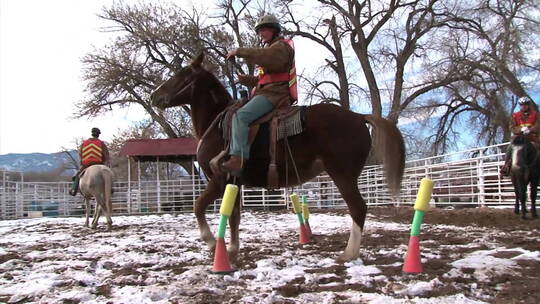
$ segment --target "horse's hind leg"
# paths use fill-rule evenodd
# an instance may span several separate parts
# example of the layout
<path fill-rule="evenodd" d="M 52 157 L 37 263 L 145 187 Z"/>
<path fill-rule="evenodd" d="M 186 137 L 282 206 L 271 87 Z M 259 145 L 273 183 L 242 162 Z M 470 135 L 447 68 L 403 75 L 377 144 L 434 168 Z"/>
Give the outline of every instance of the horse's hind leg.
<path fill-rule="evenodd" d="M 222 191 L 220 183 L 213 178 L 208 183 L 206 188 L 196 201 L 195 204 L 195 213 L 197 220 L 199 228 L 201 238 L 207 245 L 212 252 L 214 251 L 216 242 L 215 238 L 212 233 L 207 222 L 205 214 L 206 209 L 208 205 L 217 199 Z"/>
<path fill-rule="evenodd" d="M 94 214 L 91 227 L 92 229 L 96 229 L 100 214 L 101 210 L 101 209 L 97 203 L 94 212 Z"/>
<path fill-rule="evenodd" d="M 98 224 L 99 218 L 101 215 L 102 209 L 102 205 L 98 198 L 95 198 L 96 203 L 94 216 L 93 218 L 92 225 L 92 229 L 96 229 Z"/>
<path fill-rule="evenodd" d="M 111 219 L 112 211 L 112 205 L 109 197 L 109 200 L 105 199 L 103 208 L 106 218 L 107 223 L 107 227 L 109 231 L 112 230 L 112 217 Z"/>
<path fill-rule="evenodd" d="M 86 220 L 85 221 L 85 227 L 89 228 L 89 224 L 90 208 L 90 199 L 89 199 L 85 197 L 84 196 L 85 213 Z"/>
<path fill-rule="evenodd" d="M 343 198 L 347 204 L 349 209 L 350 215 L 353 221 L 349 238 L 346 249 L 337 260 L 339 262 L 345 262 L 357 259 L 360 255 L 361 240 L 367 211 L 367 206 L 360 193 L 356 182 L 357 178 L 349 177 L 339 177 L 332 173 L 328 172 L 333 179 Z"/>

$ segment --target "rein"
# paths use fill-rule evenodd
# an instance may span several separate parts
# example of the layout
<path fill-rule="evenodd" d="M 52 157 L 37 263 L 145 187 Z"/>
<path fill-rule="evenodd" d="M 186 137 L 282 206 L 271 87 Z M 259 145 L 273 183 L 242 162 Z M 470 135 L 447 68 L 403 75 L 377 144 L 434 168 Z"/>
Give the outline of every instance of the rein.
<path fill-rule="evenodd" d="M 195 87 L 193 86 L 196 81 L 196 79 L 195 79 L 191 81 L 185 87 L 180 90 L 175 94 L 174 94 L 173 98 L 175 98 L 180 95 L 188 89 L 191 88 L 192 90 L 191 94 L 191 98 L 193 98 L 194 94 L 194 91 Z M 190 66 L 191 69 L 195 74 L 196 70 L 194 67 Z"/>

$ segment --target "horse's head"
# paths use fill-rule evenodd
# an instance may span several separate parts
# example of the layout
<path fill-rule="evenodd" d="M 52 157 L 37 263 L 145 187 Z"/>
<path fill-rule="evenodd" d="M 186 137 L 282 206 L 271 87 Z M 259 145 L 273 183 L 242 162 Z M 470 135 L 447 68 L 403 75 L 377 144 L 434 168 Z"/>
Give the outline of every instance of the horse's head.
<path fill-rule="evenodd" d="M 526 145 L 529 141 L 525 136 L 521 135 L 517 135 L 512 139 L 511 143 L 513 146 L 517 146 Z"/>
<path fill-rule="evenodd" d="M 201 52 L 188 66 L 182 68 L 152 92 L 150 96 L 153 106 L 163 109 L 184 104 L 190 104 L 192 101 L 195 94 L 196 83 L 203 69 L 201 66 L 204 56 Z"/>

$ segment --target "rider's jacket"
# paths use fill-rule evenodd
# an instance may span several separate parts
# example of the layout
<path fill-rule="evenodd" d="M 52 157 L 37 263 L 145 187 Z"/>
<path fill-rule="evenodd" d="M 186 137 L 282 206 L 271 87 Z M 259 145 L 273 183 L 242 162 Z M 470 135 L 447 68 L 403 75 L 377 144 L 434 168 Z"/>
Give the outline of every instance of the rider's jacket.
<path fill-rule="evenodd" d="M 509 128 L 513 135 L 518 135 L 522 134 L 521 128 L 525 126 L 529 128 L 530 132 L 528 136 L 532 138 L 533 137 L 537 137 L 540 133 L 540 121 L 538 116 L 538 112 L 532 109 L 523 112 L 522 111 L 512 114 L 512 118 L 510 119 Z"/>
<path fill-rule="evenodd" d="M 529 127 L 529 128 L 535 125 L 537 118 L 538 112 L 534 111 L 522 112 L 521 111 L 513 114 L 513 119 L 515 120 L 516 126 L 520 127 Z"/>
<path fill-rule="evenodd" d="M 292 91 L 296 90 L 296 72 L 294 68 L 294 50 L 292 46 L 292 41 L 284 39 L 283 37 L 278 37 L 261 48 L 237 48 L 237 56 L 245 59 L 249 64 L 253 64 L 257 66 L 259 71 L 256 76 L 250 75 L 239 75 L 239 79 L 241 83 L 249 87 L 255 87 L 251 96 L 260 95 L 266 96 L 275 108 L 286 107 L 290 105 L 294 100 L 293 94 L 298 95 Z"/>
<path fill-rule="evenodd" d="M 103 141 L 96 138 L 91 138 L 84 141 L 81 147 L 81 162 L 83 166 L 87 166 L 93 164 L 103 164 L 105 160 L 104 157 L 104 153 L 103 149 L 104 145 Z"/>
<path fill-rule="evenodd" d="M 270 83 L 283 82 L 288 82 L 289 88 L 289 93 L 293 101 L 293 102 L 298 100 L 297 85 L 297 78 L 295 64 L 293 57 L 292 66 L 288 72 L 268 73 L 264 73 L 264 68 L 258 65 L 256 75 L 257 73 L 258 80 L 257 84 L 260 86 L 265 85 Z M 292 39 L 280 39 L 285 42 L 294 50 L 294 44 Z"/>

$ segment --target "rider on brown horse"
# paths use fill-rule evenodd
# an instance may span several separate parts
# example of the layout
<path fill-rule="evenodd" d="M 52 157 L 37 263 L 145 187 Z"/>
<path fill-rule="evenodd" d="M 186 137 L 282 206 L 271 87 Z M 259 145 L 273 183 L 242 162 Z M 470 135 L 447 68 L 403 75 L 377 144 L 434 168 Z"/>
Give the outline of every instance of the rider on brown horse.
<path fill-rule="evenodd" d="M 73 180 L 72 187 L 69 193 L 73 196 L 76 196 L 79 186 L 79 181 L 80 173 L 90 166 L 97 164 L 107 164 L 109 167 L 109 154 L 108 149 L 105 143 L 98 138 L 101 133 L 100 129 L 96 128 L 92 128 L 91 133 L 92 137 L 84 141 L 81 145 L 79 149 L 79 154 L 81 165 L 80 169 L 72 179 Z"/>
<path fill-rule="evenodd" d="M 250 157 L 250 147 L 248 140 L 249 124 L 273 110 L 288 106 L 297 99 L 296 94 L 296 76 L 294 68 L 294 51 L 291 40 L 285 39 L 280 35 L 281 27 L 278 20 L 273 15 L 267 15 L 260 18 L 255 26 L 255 30 L 261 40 L 264 44 L 264 48 L 238 48 L 228 52 L 227 59 L 236 56 L 245 59 L 248 63 L 257 65 L 257 76 L 245 75 L 238 75 L 240 83 L 249 87 L 254 87 L 251 100 L 236 112 L 233 117 L 231 143 L 229 152 L 231 156 L 229 160 L 223 163 L 222 168 L 235 176 L 239 176 L 246 159 Z"/>
<path fill-rule="evenodd" d="M 540 120 L 538 116 L 538 112 L 535 108 L 531 99 L 527 97 L 521 97 L 518 101 L 520 107 L 520 111 L 513 114 L 509 124 L 509 128 L 514 136 L 523 135 L 532 142 L 538 150 L 540 146 L 539 134 L 540 136 Z M 508 176 L 510 172 L 511 158 L 511 145 L 509 145 L 506 154 L 504 166 L 501 169 L 501 176 Z"/>

